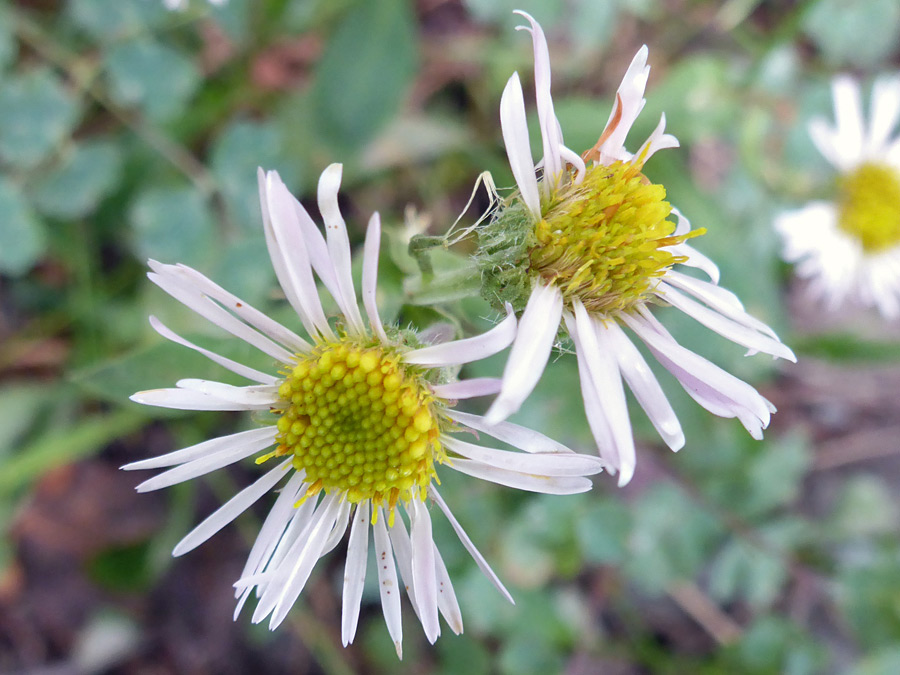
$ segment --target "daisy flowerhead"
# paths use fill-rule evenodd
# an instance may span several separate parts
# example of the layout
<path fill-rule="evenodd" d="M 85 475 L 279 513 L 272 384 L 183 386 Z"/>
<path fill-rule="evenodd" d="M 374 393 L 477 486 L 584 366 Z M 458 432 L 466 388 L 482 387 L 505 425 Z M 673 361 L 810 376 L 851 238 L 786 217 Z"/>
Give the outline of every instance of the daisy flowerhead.
<path fill-rule="evenodd" d="M 864 121 L 859 83 L 842 75 L 832 82 L 835 117 L 834 127 L 823 119 L 814 119 L 809 126 L 811 138 L 821 153 L 838 171 L 834 201 L 814 201 L 802 208 L 779 214 L 774 225 L 783 240 L 783 258 L 796 264 L 796 275 L 808 280 L 810 292 L 833 310 L 848 302 L 876 308 L 887 318 L 900 316 L 900 136 L 892 135 L 900 117 L 900 76 L 879 78 L 873 85 L 868 126 Z"/>
<path fill-rule="evenodd" d="M 522 315 L 503 377 L 501 390 L 485 418 L 497 423 L 516 411 L 538 382 L 562 326 L 574 344 L 587 417 L 606 469 L 619 473 L 619 485 L 629 482 L 635 468 L 635 449 L 622 381 L 623 377 L 665 442 L 675 451 L 685 444 L 681 426 L 655 377 L 623 328 L 629 329 L 702 407 L 722 417 L 737 417 L 754 437 L 760 439 L 774 409 L 754 388 L 677 343 L 650 311 L 652 305 L 673 306 L 746 349 L 794 360 L 794 356 L 769 327 L 747 314 L 737 296 L 718 286 L 719 273 L 716 265 L 686 242 L 700 233 L 666 199 L 666 189 L 646 179 L 641 169 L 656 151 L 679 146 L 676 139 L 665 132 L 665 117 L 634 155 L 625 149 L 626 135 L 645 104 L 644 93 L 649 73 L 647 46 L 642 47 L 633 59 L 616 94 L 615 105 L 596 145 L 581 155 L 565 146 L 550 94 L 551 74 L 547 43 L 541 27 L 529 14 L 519 12 L 529 23 L 518 28 L 531 34 L 534 52 L 536 101 L 544 156 L 536 168 L 530 147 L 523 93 L 517 72 L 510 78 L 501 98 L 500 115 L 504 142 L 518 191 L 499 205 L 489 224 L 478 229 L 479 247 L 475 257 L 482 272 L 483 293 L 493 304 L 511 303 Z M 677 265 L 697 268 L 708 276 L 709 282 L 676 270 Z"/>
<path fill-rule="evenodd" d="M 281 488 L 254 544 L 236 589 L 236 618 L 251 593 L 258 598 L 252 620 L 259 623 L 268 617 L 272 630 L 284 620 L 319 559 L 339 544 L 349 527 L 343 590 L 342 638 L 345 645 L 354 640 L 369 555 L 375 556 L 383 613 L 399 656 L 402 636 L 399 590 L 404 587 L 431 643 L 440 635 L 439 612 L 455 633 L 463 631 L 460 611 L 447 570 L 432 538 L 430 502 L 443 512 L 473 559 L 506 598 L 512 598 L 451 513 L 437 489 L 439 465 L 481 479 L 533 492 L 568 494 L 587 491 L 601 466 L 596 457 L 579 455 L 537 432 L 509 423 L 488 427 L 482 417 L 455 410 L 456 401 L 498 392 L 499 380 L 484 378 L 459 381 L 454 378 L 461 364 L 482 359 L 507 347 L 514 338 L 516 319 L 512 313 L 482 336 L 428 345 L 424 335 L 382 324 L 376 304 L 376 282 L 381 230 L 377 212 L 369 221 L 363 250 L 362 297 L 365 319 L 359 310 L 351 272 L 351 251 L 346 226 L 337 204 L 342 168 L 335 163 L 321 174 L 317 202 L 326 228 L 326 237 L 274 172 L 258 174 L 266 243 L 276 275 L 308 338 L 304 338 L 250 306 L 188 266 L 150 262 L 149 278 L 168 294 L 219 327 L 253 346 L 277 363 L 274 374 L 253 369 L 195 345 L 151 317 L 151 324 L 163 337 L 197 351 L 252 383 L 244 387 L 194 379 L 179 380 L 174 388 L 138 392 L 131 399 L 142 404 L 188 410 L 261 411 L 272 420 L 270 425 L 206 441 L 162 456 L 125 465 L 126 470 L 171 467 L 138 486 L 139 491 L 155 490 L 191 479 L 250 457 L 274 466 L 201 523 L 173 549 L 180 556 L 204 542 L 268 492 Z M 524 452 L 488 448 L 460 437 L 472 432 L 484 432 Z M 313 273 L 335 300 L 341 315 L 329 320 L 323 309 Z M 370 529 L 375 549 L 369 554 Z"/>

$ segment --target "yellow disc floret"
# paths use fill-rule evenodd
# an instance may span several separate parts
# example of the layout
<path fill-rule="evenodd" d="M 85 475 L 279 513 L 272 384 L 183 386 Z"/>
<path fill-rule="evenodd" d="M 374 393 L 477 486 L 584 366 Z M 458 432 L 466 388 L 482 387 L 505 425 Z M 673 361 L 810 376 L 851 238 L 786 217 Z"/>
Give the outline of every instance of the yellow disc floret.
<path fill-rule="evenodd" d="M 296 365 L 279 387 L 283 407 L 277 426 L 278 455 L 293 454 L 294 468 L 305 471 L 310 496 L 322 491 L 339 491 L 351 504 L 366 500 L 393 508 L 397 501 L 418 498 L 435 476 L 434 462 L 445 457 L 439 441 L 439 421 L 435 411 L 435 399 L 420 370 L 401 362 L 399 355 L 381 345 L 363 345 L 348 338 L 318 344 L 309 353 L 298 355 Z"/>
<path fill-rule="evenodd" d="M 530 250 L 530 268 L 546 281 L 555 283 L 568 301 L 577 297 L 591 312 L 608 312 L 628 309 L 644 299 L 654 278 L 661 277 L 670 266 L 685 260 L 664 249 L 704 232 L 696 230 L 684 235 L 674 236 L 675 224 L 667 219 L 671 212 L 664 187 L 650 182 L 641 172 L 638 163 L 616 162 L 610 165 L 596 165 L 589 168 L 582 182 L 565 187 L 553 196 L 535 230 L 537 245 Z"/>
<path fill-rule="evenodd" d="M 860 241 L 863 249 L 867 252 L 873 253 L 900 244 L 900 174 L 893 168 L 885 165 L 870 163 L 861 166 L 840 180 L 839 223 L 840 228 Z"/>

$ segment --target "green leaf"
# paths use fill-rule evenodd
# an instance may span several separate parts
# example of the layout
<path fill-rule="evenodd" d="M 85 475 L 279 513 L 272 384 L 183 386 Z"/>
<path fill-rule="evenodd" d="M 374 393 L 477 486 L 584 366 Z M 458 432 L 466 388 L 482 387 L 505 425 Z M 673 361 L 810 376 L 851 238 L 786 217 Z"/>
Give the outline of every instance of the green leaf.
<path fill-rule="evenodd" d="M 649 593 L 661 593 L 677 581 L 694 577 L 708 560 L 714 542 L 720 534 L 720 528 L 710 515 L 694 504 L 678 489 L 668 484 L 659 484 L 646 491 L 635 504 L 633 511 L 634 525 L 629 542 L 631 561 L 624 572 Z"/>
<path fill-rule="evenodd" d="M 724 601 L 732 601 L 740 598 L 745 599 L 751 607 L 758 610 L 769 606 L 776 600 L 787 578 L 787 571 L 782 561 L 775 553 L 760 548 L 738 538 L 732 538 L 713 561 L 710 571 L 710 591 L 715 598 Z"/>
<path fill-rule="evenodd" d="M 0 4 L 0 76 L 5 68 L 12 63 L 17 51 L 17 47 L 12 27 L 13 25 L 12 20 L 5 5 Z"/>
<path fill-rule="evenodd" d="M 576 524 L 576 533 L 586 561 L 597 564 L 622 564 L 627 558 L 628 537 L 631 531 L 631 514 L 628 508 L 623 502 L 612 499 L 601 498 L 602 500 L 591 503 L 583 513 L 579 514 Z"/>
<path fill-rule="evenodd" d="M 8 456 L 15 446 L 16 442 L 29 430 L 49 403 L 56 395 L 56 391 L 40 384 L 16 383 L 10 383 L 0 388 L 0 459 Z"/>
<path fill-rule="evenodd" d="M 34 205 L 48 216 L 71 219 L 85 216 L 94 211 L 103 197 L 107 195 L 118 184 L 122 160 L 120 147 L 112 140 L 98 140 L 77 144 L 72 147 L 59 166 L 40 180 L 34 194 Z"/>
<path fill-rule="evenodd" d="M 73 23 L 99 41 L 111 40 L 140 34 L 161 24 L 168 18 L 168 13 L 162 2 L 147 2 L 143 0 L 71 0 L 66 4 L 67 14 Z"/>
<path fill-rule="evenodd" d="M 843 570 L 837 580 L 837 599 L 843 615 L 860 644 L 867 649 L 889 647 L 900 643 L 900 568 L 897 564 L 897 549 L 894 545 L 874 559 L 860 564 L 851 558 L 847 569 Z"/>
<path fill-rule="evenodd" d="M 48 69 L 38 68 L 21 75 L 10 77 L 0 83 L 0 158 L 16 166 L 27 169 L 35 166 L 56 148 L 69 134 L 77 122 L 80 115 L 79 105 L 72 95 L 65 89 L 57 76 Z"/>
<path fill-rule="evenodd" d="M 212 257 L 213 250 L 216 245 L 213 219 L 203 198 L 191 187 L 158 188 L 154 187 L 147 190 L 136 198 L 129 213 L 129 218 L 133 231 L 133 247 L 137 256 L 141 259 L 153 258 L 162 262 L 173 263 L 180 262 L 193 266 L 199 266 Z"/>
<path fill-rule="evenodd" d="M 6 460 L 0 476 L 0 497 L 9 496 L 52 468 L 72 462 L 99 451 L 112 440 L 136 430 L 146 421 L 145 417 L 132 411 L 121 411 L 110 414 L 100 414 L 87 418 L 68 428 L 50 431 Z"/>
<path fill-rule="evenodd" d="M 409 0 L 384 0 L 380 2 L 359 2 L 348 12 L 329 41 L 315 71 L 312 92 L 316 125 L 334 148 L 346 151 L 356 149 L 372 138 L 397 110 L 416 72 L 418 62 L 415 27 Z"/>
<path fill-rule="evenodd" d="M 797 625 L 784 618 L 776 616 L 766 616 L 754 622 L 744 634 L 740 642 L 732 648 L 726 659 L 725 673 L 744 673 L 748 675 L 770 675 L 776 673 L 783 675 L 814 675 L 822 672 L 825 664 L 825 652 L 823 644 L 802 631 Z"/>
<path fill-rule="evenodd" d="M 0 272 L 13 276 L 24 275 L 43 256 L 46 246 L 46 236 L 43 223 L 37 218 L 23 198 L 19 189 L 0 175 L 0 214 L 2 214 L 2 227 L 0 227 Z"/>
<path fill-rule="evenodd" d="M 849 671 L 849 675 L 896 675 L 900 670 L 900 647 L 896 646 L 889 646 L 872 654 L 868 655 L 855 665 L 853 669 Z"/>
<path fill-rule="evenodd" d="M 872 66 L 889 57 L 897 48 L 900 35 L 900 5 L 894 0 L 818 0 L 804 18 L 803 29 L 819 48 L 826 60 L 835 65 Z"/>
<path fill-rule="evenodd" d="M 288 162 L 284 152 L 284 139 L 278 127 L 270 122 L 259 122 L 238 120 L 228 125 L 214 143 L 211 155 L 211 168 L 216 177 L 225 196 L 226 203 L 236 223 L 247 231 L 260 233 L 262 228 L 257 181 L 257 168 L 261 166 L 265 170 L 277 170 L 287 185 L 292 185 L 298 182 L 296 166 Z"/>
<path fill-rule="evenodd" d="M 104 64 L 110 85 L 110 96 L 118 104 L 128 107 L 140 107 L 149 118 L 163 120 L 176 116 L 182 111 L 202 80 L 199 72 L 193 62 L 175 49 L 145 37 L 113 45 L 104 56 Z"/>
<path fill-rule="evenodd" d="M 863 537 L 896 532 L 898 527 L 898 506 L 884 480 L 875 476 L 860 475 L 849 479 L 842 487 L 835 510 L 830 516 L 828 528 L 829 534 L 839 537 Z"/>

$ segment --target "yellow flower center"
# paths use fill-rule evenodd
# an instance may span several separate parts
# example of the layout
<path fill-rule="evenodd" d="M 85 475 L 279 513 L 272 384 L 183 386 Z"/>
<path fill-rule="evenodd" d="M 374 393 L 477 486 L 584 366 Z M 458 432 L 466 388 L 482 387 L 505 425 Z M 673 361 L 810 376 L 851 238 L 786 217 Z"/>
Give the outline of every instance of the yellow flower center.
<path fill-rule="evenodd" d="M 650 182 L 641 172 L 638 164 L 616 162 L 610 165 L 595 165 L 590 167 L 580 185 L 570 184 L 558 191 L 544 210 L 544 216 L 535 229 L 537 244 L 530 251 L 530 267 L 544 279 L 555 283 L 569 302 L 574 298 L 579 298 L 590 312 L 605 312 L 627 310 L 644 299 L 651 287 L 652 280 L 663 275 L 672 265 L 686 260 L 663 249 L 705 232 L 698 229 L 684 235 L 672 236 L 676 225 L 667 219 L 671 212 L 664 187 Z"/>
<path fill-rule="evenodd" d="M 868 163 L 861 166 L 856 170 L 840 179 L 839 220 L 839 228 L 859 240 L 864 250 L 872 254 L 900 243 L 900 174 L 894 169 L 885 165 Z"/>
<path fill-rule="evenodd" d="M 278 421 L 277 455 L 294 454 L 293 467 L 304 470 L 310 487 L 307 494 L 314 495 L 321 491 L 340 491 L 351 504 L 370 499 L 377 506 L 386 504 L 392 509 L 399 499 L 422 498 L 422 492 L 435 476 L 434 462 L 443 460 L 444 454 L 439 441 L 440 427 L 433 394 L 420 369 L 402 363 L 398 355 L 380 345 L 370 346 L 346 338 L 333 342 L 319 343 L 310 353 L 298 355 L 297 364 L 280 385 L 279 394 L 284 406 Z"/>

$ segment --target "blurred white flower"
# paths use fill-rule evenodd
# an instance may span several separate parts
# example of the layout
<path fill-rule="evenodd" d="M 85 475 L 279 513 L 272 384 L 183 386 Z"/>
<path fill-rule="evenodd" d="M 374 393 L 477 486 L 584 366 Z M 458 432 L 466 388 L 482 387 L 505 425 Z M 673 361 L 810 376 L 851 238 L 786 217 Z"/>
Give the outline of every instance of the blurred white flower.
<path fill-rule="evenodd" d="M 382 325 L 375 300 L 381 228 L 378 214 L 372 215 L 365 237 L 361 295 L 367 322 L 359 310 L 351 272 L 351 253 L 346 226 L 337 204 L 342 168 L 332 164 L 320 177 L 317 202 L 326 227 L 326 238 L 275 172 L 258 173 L 266 242 L 279 283 L 311 341 L 306 340 L 188 267 L 150 262 L 150 279 L 172 297 L 280 364 L 278 375 L 262 372 L 195 345 L 151 317 L 151 324 L 163 337 L 197 351 L 252 383 L 247 387 L 194 379 L 180 380 L 175 388 L 139 392 L 132 397 L 137 403 L 186 410 L 270 411 L 271 425 L 210 440 L 162 456 L 125 465 L 126 470 L 173 467 L 137 486 L 139 491 L 155 490 L 195 478 L 257 454 L 257 464 L 273 458 L 278 464 L 203 521 L 175 547 L 173 555 L 182 555 L 204 542 L 277 485 L 283 484 L 236 585 L 237 615 L 252 592 L 259 598 L 251 620 L 278 627 L 302 591 L 317 561 L 336 546 L 350 527 L 343 590 L 342 639 L 346 646 L 355 635 L 367 565 L 370 528 L 374 533 L 374 552 L 385 620 L 399 656 L 402 638 L 400 592 L 405 587 L 429 642 L 440 635 L 439 612 L 456 634 L 462 631 L 461 614 L 445 564 L 433 541 L 429 500 L 438 506 L 480 568 L 507 599 L 511 597 L 451 513 L 437 489 L 437 463 L 470 476 L 529 491 L 559 494 L 582 493 L 592 486 L 587 476 L 602 470 L 596 457 L 580 455 L 536 432 L 508 423 L 489 428 L 482 417 L 453 410 L 457 400 L 497 393 L 500 380 L 487 378 L 457 381 L 454 376 L 460 364 L 483 359 L 507 347 L 514 339 L 516 320 L 511 311 L 497 326 L 480 336 L 437 344 L 423 345 L 412 332 Z M 459 439 L 461 433 L 485 433 L 525 452 L 494 449 Z M 335 321 L 327 320 L 317 290 L 314 271 L 343 314 Z"/>
<path fill-rule="evenodd" d="M 186 9 L 190 1 L 191 0 L 163 0 L 163 3 L 168 10 L 181 10 Z M 206 0 L 211 4 L 217 6 L 223 6 L 228 0 Z"/>
<path fill-rule="evenodd" d="M 808 129 L 818 150 L 840 172 L 833 201 L 814 201 L 799 209 L 779 214 L 774 225 L 784 242 L 783 258 L 796 264 L 795 273 L 808 281 L 810 292 L 833 310 L 847 303 L 876 308 L 888 319 L 900 316 L 900 136 L 892 134 L 900 117 L 900 76 L 879 78 L 873 85 L 868 126 L 864 121 L 859 83 L 843 75 L 832 82 L 835 116 L 834 127 L 822 119 L 813 119 Z"/>
<path fill-rule="evenodd" d="M 605 466 L 625 485 L 635 469 L 635 449 L 622 381 L 623 377 L 665 442 L 675 451 L 685 443 L 681 426 L 653 373 L 622 327 L 628 327 L 699 404 L 716 415 L 738 418 L 754 438 L 760 439 L 774 409 L 754 388 L 677 343 L 649 310 L 653 304 L 675 307 L 716 332 L 750 350 L 794 360 L 794 356 L 769 327 L 747 314 L 737 296 L 719 287 L 717 266 L 686 242 L 700 233 L 665 200 L 665 187 L 651 183 L 642 173 L 643 165 L 656 151 L 679 146 L 677 140 L 665 132 L 665 116 L 635 155 L 625 149 L 626 136 L 645 103 L 644 92 L 649 73 L 647 46 L 642 47 L 633 59 L 616 94 L 616 102 L 597 144 L 581 156 L 565 146 L 551 96 L 551 72 L 547 42 L 539 24 L 525 12 L 516 12 L 527 19 L 534 49 L 536 102 L 544 157 L 536 166 L 532 158 L 523 94 L 518 74 L 512 75 L 502 95 L 500 110 L 503 138 L 518 192 L 500 206 L 487 226 L 480 228 L 478 256 L 486 297 L 495 302 L 507 301 L 524 310 L 504 374 L 502 389 L 485 418 L 496 423 L 514 413 L 534 388 L 548 360 L 562 323 L 574 343 L 587 417 Z M 709 277 L 710 283 L 675 270 L 675 264 L 699 269 Z"/>

